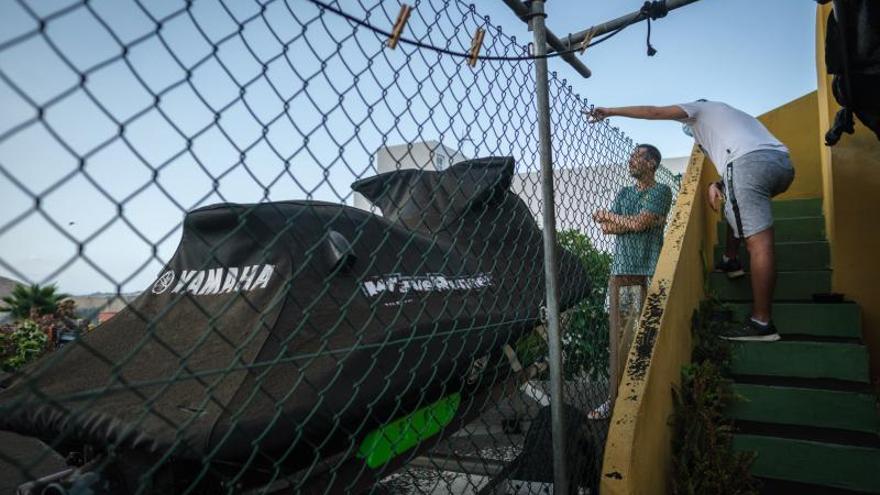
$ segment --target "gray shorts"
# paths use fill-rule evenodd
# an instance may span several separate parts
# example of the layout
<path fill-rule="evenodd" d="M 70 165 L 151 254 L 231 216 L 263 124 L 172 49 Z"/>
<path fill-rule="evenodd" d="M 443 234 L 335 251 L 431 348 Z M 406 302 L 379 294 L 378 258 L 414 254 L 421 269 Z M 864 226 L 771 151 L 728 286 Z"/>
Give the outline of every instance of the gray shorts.
<path fill-rule="evenodd" d="M 739 211 L 744 237 L 749 237 L 773 226 L 771 206 L 771 198 L 787 190 L 793 181 L 795 172 L 787 153 L 774 150 L 759 150 L 745 154 L 732 162 L 732 167 L 725 167 L 725 191 L 727 199 L 724 208 L 724 214 L 736 237 L 743 237 L 739 231 L 734 214 L 731 190 L 731 175 L 732 173 L 733 190 Z"/>

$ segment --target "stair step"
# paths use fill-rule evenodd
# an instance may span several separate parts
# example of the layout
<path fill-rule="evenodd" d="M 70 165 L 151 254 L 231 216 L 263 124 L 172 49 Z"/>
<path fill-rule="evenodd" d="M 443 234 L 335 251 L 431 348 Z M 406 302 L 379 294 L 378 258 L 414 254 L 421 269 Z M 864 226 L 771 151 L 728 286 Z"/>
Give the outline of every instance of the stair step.
<path fill-rule="evenodd" d="M 781 335 L 807 335 L 843 338 L 861 338 L 861 329 L 860 310 L 858 305 L 853 303 L 828 304 L 814 303 L 775 303 L 772 307 L 774 323 Z M 751 303 L 727 303 L 732 310 L 736 321 L 744 321 L 751 313 Z"/>
<path fill-rule="evenodd" d="M 825 270 L 814 270 L 810 271 L 783 271 L 777 272 L 777 279 L 774 294 L 774 301 L 784 301 L 811 300 L 812 295 L 816 293 L 827 293 L 831 291 L 831 271 Z M 751 301 L 752 297 L 749 275 L 733 280 L 728 279 L 725 273 L 714 273 L 710 273 L 710 288 L 721 301 Z"/>
<path fill-rule="evenodd" d="M 771 376 L 805 378 L 822 378 L 864 383 L 869 383 L 868 355 L 865 346 L 858 344 L 822 342 L 779 342 L 737 342 L 733 348 L 730 372 L 735 375 Z"/>
<path fill-rule="evenodd" d="M 775 242 L 801 242 L 822 241 L 826 240 L 824 217 L 818 216 L 804 217 L 780 218 L 774 220 Z M 719 242 L 723 244 L 726 234 L 726 222 L 719 222 L 717 226 Z"/>
<path fill-rule="evenodd" d="M 794 242 L 776 243 L 775 250 L 776 269 L 782 271 L 809 270 L 825 270 L 831 268 L 829 245 L 827 241 L 812 241 L 810 242 Z M 749 253 L 742 248 L 740 258 L 744 267 L 748 268 L 750 261 Z M 716 263 L 720 260 L 724 251 L 723 245 L 716 245 L 714 252 L 714 259 Z"/>
<path fill-rule="evenodd" d="M 727 411 L 727 415 L 735 419 L 768 423 L 806 426 L 875 433 L 879 431 L 876 399 L 872 394 L 815 389 L 759 385 L 735 383 L 732 390 L 744 400 L 736 400 Z"/>
<path fill-rule="evenodd" d="M 774 479 L 763 477 L 757 477 L 761 484 L 759 491 L 759 495 L 773 495 L 786 494 L 809 495 L 863 495 L 868 492 L 850 490 L 819 485 L 795 482 L 796 481 Z"/>
<path fill-rule="evenodd" d="M 810 199 L 803 199 L 774 201 L 771 203 L 772 213 L 775 219 L 789 218 L 794 217 L 823 216 L 822 198 L 812 198 Z"/>
<path fill-rule="evenodd" d="M 872 493 L 880 493 L 880 477 L 877 473 L 880 462 L 880 449 L 876 448 L 835 444 L 757 435 L 735 434 L 733 442 L 734 450 L 756 452 L 757 456 L 751 468 L 752 475 L 769 478 L 787 480 Z"/>

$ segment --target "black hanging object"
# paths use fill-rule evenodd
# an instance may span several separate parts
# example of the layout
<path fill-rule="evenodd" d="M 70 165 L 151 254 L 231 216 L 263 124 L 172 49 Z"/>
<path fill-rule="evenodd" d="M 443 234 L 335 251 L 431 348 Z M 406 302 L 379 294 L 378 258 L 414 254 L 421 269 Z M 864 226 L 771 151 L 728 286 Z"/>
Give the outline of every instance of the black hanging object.
<path fill-rule="evenodd" d="M 653 56 L 657 53 L 657 50 L 651 45 L 650 40 L 651 25 L 651 21 L 652 20 L 648 19 L 648 31 L 646 43 L 647 45 L 647 55 L 652 57 Z"/>
<path fill-rule="evenodd" d="M 825 135 L 825 142 L 826 146 L 833 146 L 839 141 L 843 133 L 852 134 L 855 132 L 854 124 L 853 113 L 850 109 L 845 107 L 840 109 L 836 114 L 832 125 Z"/>
<path fill-rule="evenodd" d="M 647 52 L 647 56 L 654 56 L 658 51 L 652 46 L 650 41 L 651 35 L 651 21 L 664 17 L 668 14 L 668 9 L 665 0 L 656 0 L 654 1 L 645 1 L 645 2 L 640 10 L 641 15 L 645 17 L 647 21 L 647 40 L 646 38 Z"/>

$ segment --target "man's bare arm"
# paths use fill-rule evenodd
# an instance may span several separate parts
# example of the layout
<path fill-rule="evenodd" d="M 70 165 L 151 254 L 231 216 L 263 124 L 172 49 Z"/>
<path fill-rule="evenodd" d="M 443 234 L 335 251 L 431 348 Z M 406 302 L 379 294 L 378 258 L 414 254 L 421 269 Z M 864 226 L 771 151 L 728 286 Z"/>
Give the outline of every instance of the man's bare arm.
<path fill-rule="evenodd" d="M 644 211 L 636 215 L 629 216 L 610 213 L 606 215 L 604 225 L 611 232 L 605 231 L 609 233 L 617 234 L 631 232 L 641 232 L 657 225 L 662 224 L 663 220 L 661 216 Z"/>
<path fill-rule="evenodd" d="M 652 120 L 680 120 L 688 118 L 687 113 L 680 107 L 675 104 L 670 106 L 643 106 L 613 107 L 609 108 L 603 107 L 597 107 L 590 113 L 591 117 L 591 122 L 597 122 L 603 120 L 608 117 L 615 116 Z"/>
<path fill-rule="evenodd" d="M 624 227 L 615 223 L 609 222 L 604 222 L 600 224 L 603 234 L 610 235 L 614 235 L 627 233 L 629 231 Z"/>

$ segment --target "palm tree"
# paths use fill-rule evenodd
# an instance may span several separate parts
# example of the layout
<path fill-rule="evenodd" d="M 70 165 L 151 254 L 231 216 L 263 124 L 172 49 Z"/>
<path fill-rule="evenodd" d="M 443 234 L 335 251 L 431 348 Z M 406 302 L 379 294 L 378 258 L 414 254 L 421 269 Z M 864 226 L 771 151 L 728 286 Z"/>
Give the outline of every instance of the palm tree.
<path fill-rule="evenodd" d="M 30 318 L 33 311 L 40 315 L 53 314 L 57 311 L 59 302 L 70 297 L 66 294 L 58 293 L 56 285 L 42 286 L 35 284 L 28 286 L 17 284 L 9 296 L 2 298 L 2 301 L 7 305 L 4 307 L 0 307 L 0 312 L 9 312 L 14 319 L 23 319 Z"/>

